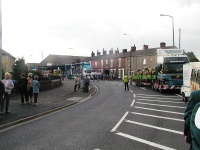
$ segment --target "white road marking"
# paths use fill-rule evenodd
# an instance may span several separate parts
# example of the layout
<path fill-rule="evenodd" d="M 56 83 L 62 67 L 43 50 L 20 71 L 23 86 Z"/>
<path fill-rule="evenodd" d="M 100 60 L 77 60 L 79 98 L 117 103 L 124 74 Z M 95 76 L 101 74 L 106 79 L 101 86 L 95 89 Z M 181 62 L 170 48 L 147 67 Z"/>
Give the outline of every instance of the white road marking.
<path fill-rule="evenodd" d="M 136 96 L 134 93 L 133 95 L 134 99 Z"/>
<path fill-rule="evenodd" d="M 181 99 L 177 97 L 164 97 L 163 96 L 162 97 L 160 96 L 159 98 L 158 96 L 139 96 L 138 94 L 137 97 L 140 97 L 140 98 L 153 98 L 153 99 L 171 99 L 171 100 L 180 101 Z M 173 98 L 173 99 L 172 99 Z"/>
<path fill-rule="evenodd" d="M 162 145 L 149 141 L 143 139 L 133 136 L 123 133 L 120 132 L 115 134 L 122 136 L 126 138 L 128 138 L 132 140 L 140 142 L 154 147 L 165 150 L 175 150 L 175 149 Z"/>
<path fill-rule="evenodd" d="M 169 99 L 175 101 L 180 101 L 182 100 L 178 98 L 178 100 L 176 96 L 176 99 L 170 99 L 170 97 L 163 98 L 161 97 L 157 97 L 153 96 L 155 97 L 147 96 L 136 96 L 139 98 L 144 98 L 157 99 Z"/>
<path fill-rule="evenodd" d="M 156 129 L 165 131 L 174 133 L 183 135 L 183 132 L 170 129 L 159 127 L 147 124 L 142 123 L 129 120 L 125 120 L 125 122 L 139 125 L 147 127 Z"/>
<path fill-rule="evenodd" d="M 130 106 L 133 106 L 135 102 L 134 98 L 133 101 Z"/>
<path fill-rule="evenodd" d="M 129 89 L 130 92 L 133 93 L 133 91 Z"/>
<path fill-rule="evenodd" d="M 153 96 L 157 96 L 162 97 L 160 96 L 165 97 L 178 97 L 176 96 L 169 96 L 159 95 L 155 95 L 143 94 L 138 94 L 136 95 L 140 95 Z"/>
<path fill-rule="evenodd" d="M 185 107 L 175 106 L 165 105 L 153 104 L 148 103 L 136 102 L 136 103 L 150 105 L 160 106 L 171 107 L 180 108 L 184 108 L 185 110 Z"/>
<path fill-rule="evenodd" d="M 146 88 L 139 87 L 142 88 L 140 89 L 147 90 Z"/>
<path fill-rule="evenodd" d="M 143 109 L 155 111 L 163 112 L 177 114 L 184 115 L 184 113 L 175 112 L 171 111 L 168 111 L 156 109 L 147 108 L 143 107 L 139 107 L 135 106 L 134 108 Z"/>
<path fill-rule="evenodd" d="M 155 101 L 163 103 L 182 103 L 184 102 L 179 102 L 167 101 L 159 100 L 155 100 L 143 99 L 138 99 L 136 100 L 143 101 Z"/>
<path fill-rule="evenodd" d="M 126 117 L 127 116 L 129 112 L 126 112 L 124 115 L 115 126 L 110 132 L 115 132 L 116 130 L 120 125 Z"/>
<path fill-rule="evenodd" d="M 175 94 L 178 96 L 182 98 L 183 97 L 179 94 Z"/>
<path fill-rule="evenodd" d="M 184 120 L 183 119 L 179 119 L 175 118 L 165 117 L 153 115 L 146 114 L 134 112 L 130 112 L 133 114 L 135 114 L 139 115 L 152 117 L 156 118 L 160 118 L 169 120 L 182 121 L 183 123 Z"/>

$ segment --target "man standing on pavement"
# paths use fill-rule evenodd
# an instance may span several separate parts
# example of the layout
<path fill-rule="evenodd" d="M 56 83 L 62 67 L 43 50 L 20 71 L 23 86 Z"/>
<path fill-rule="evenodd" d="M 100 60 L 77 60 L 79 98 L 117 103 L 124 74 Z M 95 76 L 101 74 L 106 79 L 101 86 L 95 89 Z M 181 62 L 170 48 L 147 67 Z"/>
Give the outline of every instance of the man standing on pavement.
<path fill-rule="evenodd" d="M 128 83 L 129 79 L 127 75 L 126 73 L 124 77 L 125 90 L 126 92 L 126 87 L 128 91 L 129 89 Z"/>
<path fill-rule="evenodd" d="M 87 78 L 87 74 L 86 77 L 84 79 L 84 84 L 85 92 L 88 93 L 88 90 L 90 81 L 88 77 Z"/>
<path fill-rule="evenodd" d="M 25 75 L 23 72 L 21 75 L 21 78 L 18 83 L 19 89 L 21 96 L 21 103 L 23 106 L 24 102 L 24 97 L 25 99 L 28 104 L 27 90 L 28 81 L 25 77 Z"/>
<path fill-rule="evenodd" d="M 78 75 L 77 75 L 74 80 L 74 92 L 76 92 L 78 81 Z"/>
<path fill-rule="evenodd" d="M 4 84 L 0 81 L 0 103 L 1 105 L 4 98 L 5 88 Z M 0 113 L 1 113 L 1 112 L 0 111 Z"/>
<path fill-rule="evenodd" d="M 14 87 L 13 81 L 10 79 L 11 76 L 9 72 L 6 72 L 4 77 L 6 78 L 2 80 L 3 85 L 4 83 L 5 88 L 5 92 L 4 97 L 5 97 L 2 102 L 1 105 L 1 112 L 3 112 L 4 105 L 4 101 L 6 101 L 6 109 L 5 113 L 10 114 L 10 111 L 8 111 L 10 98 L 11 92 Z"/>

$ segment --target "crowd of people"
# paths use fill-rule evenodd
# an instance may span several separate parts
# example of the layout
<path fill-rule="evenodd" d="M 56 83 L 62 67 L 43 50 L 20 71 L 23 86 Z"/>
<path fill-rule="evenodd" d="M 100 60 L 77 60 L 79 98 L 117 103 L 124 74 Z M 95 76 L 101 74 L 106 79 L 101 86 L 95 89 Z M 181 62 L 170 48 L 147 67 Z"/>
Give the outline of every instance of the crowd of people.
<path fill-rule="evenodd" d="M 22 72 L 21 77 L 17 84 L 18 85 L 18 89 L 20 93 L 21 99 L 21 105 L 24 105 L 26 101 L 27 105 L 28 104 L 38 105 L 37 101 L 39 92 L 39 89 L 40 85 L 38 80 L 38 76 L 34 76 L 34 78 L 32 73 L 29 73 L 27 79 L 24 73 L 23 74 Z M 11 81 L 11 76 L 9 72 L 6 72 L 2 81 L 0 81 L 0 114 L 3 114 L 4 112 L 4 106 L 5 108 L 5 113 L 7 114 L 11 114 L 11 112 L 9 110 L 9 105 L 11 94 L 12 91 L 15 85 L 14 84 L 12 79 Z"/>
<path fill-rule="evenodd" d="M 81 81 L 81 77 L 78 75 L 77 74 L 74 80 L 74 92 L 78 92 L 80 90 L 82 82 Z M 87 75 L 83 78 L 83 84 L 82 88 L 83 92 L 89 93 L 88 92 L 89 88 L 90 80 Z"/>

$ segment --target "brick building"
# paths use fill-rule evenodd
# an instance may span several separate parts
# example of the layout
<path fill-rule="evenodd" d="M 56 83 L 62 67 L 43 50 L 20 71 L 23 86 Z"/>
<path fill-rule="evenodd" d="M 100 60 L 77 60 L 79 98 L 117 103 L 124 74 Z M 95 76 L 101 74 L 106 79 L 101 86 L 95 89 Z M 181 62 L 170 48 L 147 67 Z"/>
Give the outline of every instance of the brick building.
<path fill-rule="evenodd" d="M 142 69 L 145 67 L 151 67 L 151 68 L 156 66 L 157 58 L 157 49 L 162 48 L 167 49 L 171 49 L 174 47 L 172 46 L 168 46 L 163 42 L 161 42 L 159 47 L 153 48 L 148 48 L 148 45 L 143 45 L 143 49 L 137 51 L 135 45 L 131 47 L 131 51 L 127 51 L 127 49 L 123 49 L 120 53 L 118 49 L 114 51 L 112 49 L 107 52 L 107 51 L 103 49 L 102 54 L 97 50 L 96 56 L 92 50 L 91 57 L 86 58 L 84 61 L 86 62 L 90 62 L 90 63 L 92 67 L 95 72 L 101 72 L 102 74 L 111 75 L 115 76 L 118 79 L 123 79 L 125 73 L 126 75 L 126 72 L 129 76 L 135 72 L 138 68 Z"/>

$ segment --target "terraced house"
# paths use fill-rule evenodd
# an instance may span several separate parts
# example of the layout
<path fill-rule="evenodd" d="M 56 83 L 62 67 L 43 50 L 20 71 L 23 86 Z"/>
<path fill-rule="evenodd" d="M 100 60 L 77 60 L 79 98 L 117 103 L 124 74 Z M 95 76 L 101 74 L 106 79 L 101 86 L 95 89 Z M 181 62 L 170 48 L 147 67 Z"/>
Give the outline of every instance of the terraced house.
<path fill-rule="evenodd" d="M 166 43 L 162 42 L 161 42 L 159 47 L 153 48 L 149 48 L 148 45 L 143 45 L 143 49 L 139 50 L 136 50 L 136 45 L 132 46 L 130 51 L 127 51 L 127 49 L 123 49 L 120 53 L 118 49 L 114 51 L 113 49 L 112 49 L 107 52 L 107 51 L 103 49 L 102 54 L 97 50 L 96 56 L 94 52 L 91 53 L 91 57 L 86 58 L 84 61 L 86 62 L 90 62 L 90 63 L 92 67 L 95 72 L 100 72 L 107 75 L 114 76 L 118 79 L 123 79 L 125 73 L 129 74 L 128 75 L 128 76 L 132 75 L 138 68 L 142 69 L 145 67 L 150 67 L 152 68 L 156 66 L 157 58 L 157 49 L 171 49 L 174 47 L 172 46 L 166 46 Z"/>

